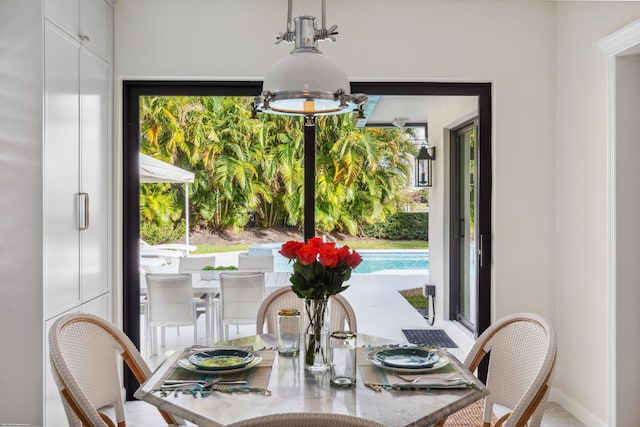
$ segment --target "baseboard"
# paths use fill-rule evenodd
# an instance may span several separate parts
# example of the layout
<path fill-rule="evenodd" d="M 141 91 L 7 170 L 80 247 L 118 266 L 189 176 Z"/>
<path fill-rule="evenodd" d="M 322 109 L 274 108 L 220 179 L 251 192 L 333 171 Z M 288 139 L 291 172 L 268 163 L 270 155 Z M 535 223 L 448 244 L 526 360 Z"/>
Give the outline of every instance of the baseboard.
<path fill-rule="evenodd" d="M 549 401 L 556 402 L 588 427 L 608 427 L 606 422 L 597 417 L 592 413 L 556 388 L 552 387 L 549 396 Z"/>

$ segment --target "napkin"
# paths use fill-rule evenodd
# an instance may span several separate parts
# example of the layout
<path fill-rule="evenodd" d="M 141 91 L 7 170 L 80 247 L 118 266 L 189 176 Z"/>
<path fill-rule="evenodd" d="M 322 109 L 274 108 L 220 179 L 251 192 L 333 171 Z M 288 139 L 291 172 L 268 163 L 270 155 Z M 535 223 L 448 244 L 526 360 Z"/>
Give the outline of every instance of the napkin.
<path fill-rule="evenodd" d="M 461 377 L 460 373 L 452 372 L 453 373 L 427 374 L 402 375 L 402 378 L 396 376 L 391 374 L 387 374 L 387 378 L 392 388 L 399 390 L 412 389 L 439 389 L 464 388 L 473 387 L 473 382 L 468 381 Z M 409 380 L 419 379 L 414 383 Z"/>

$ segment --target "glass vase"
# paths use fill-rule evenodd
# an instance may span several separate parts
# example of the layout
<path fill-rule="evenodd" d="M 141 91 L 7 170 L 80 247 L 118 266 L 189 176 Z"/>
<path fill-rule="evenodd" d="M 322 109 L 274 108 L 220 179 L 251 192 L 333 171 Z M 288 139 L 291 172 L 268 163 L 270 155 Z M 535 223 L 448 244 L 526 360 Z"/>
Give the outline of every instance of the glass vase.
<path fill-rule="evenodd" d="M 324 299 L 305 299 L 305 352 L 304 356 L 305 364 L 305 369 L 312 371 L 326 371 L 329 367 L 329 353 L 328 348 L 329 326 L 329 298 Z"/>

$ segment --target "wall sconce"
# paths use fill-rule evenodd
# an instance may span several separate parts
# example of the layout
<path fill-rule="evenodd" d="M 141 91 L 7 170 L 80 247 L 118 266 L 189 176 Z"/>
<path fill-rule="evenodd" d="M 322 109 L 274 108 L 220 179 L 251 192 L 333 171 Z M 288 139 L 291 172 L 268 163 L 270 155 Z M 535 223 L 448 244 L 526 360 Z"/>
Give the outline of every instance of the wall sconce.
<path fill-rule="evenodd" d="M 416 158 L 415 171 L 416 174 L 415 179 L 415 187 L 431 187 L 433 183 L 433 162 L 435 159 L 435 147 L 427 147 L 424 143 L 419 150 Z"/>

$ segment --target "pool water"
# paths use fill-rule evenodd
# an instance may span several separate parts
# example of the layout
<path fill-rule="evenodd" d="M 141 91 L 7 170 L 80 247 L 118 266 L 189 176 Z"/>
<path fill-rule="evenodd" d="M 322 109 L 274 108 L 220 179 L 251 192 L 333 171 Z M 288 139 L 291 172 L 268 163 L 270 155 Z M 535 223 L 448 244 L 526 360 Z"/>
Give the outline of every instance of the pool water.
<path fill-rule="evenodd" d="M 364 250 L 359 252 L 363 259 L 362 263 L 353 271 L 356 274 L 370 273 L 385 270 L 402 270 L 429 269 L 429 250 L 417 251 L 366 251 Z M 274 271 L 279 272 L 292 272 L 292 267 L 288 260 L 278 253 L 280 246 L 273 250 L 274 260 Z"/>
<path fill-rule="evenodd" d="M 429 251 L 403 251 L 399 252 L 387 251 L 359 251 L 363 259 L 362 263 L 354 270 L 354 273 L 370 273 L 385 270 L 402 270 L 429 269 Z"/>

